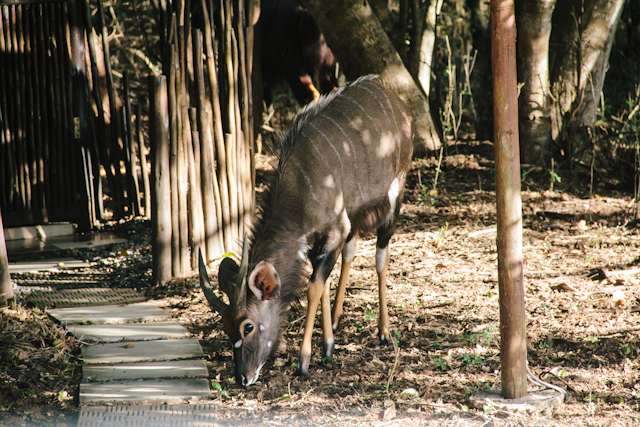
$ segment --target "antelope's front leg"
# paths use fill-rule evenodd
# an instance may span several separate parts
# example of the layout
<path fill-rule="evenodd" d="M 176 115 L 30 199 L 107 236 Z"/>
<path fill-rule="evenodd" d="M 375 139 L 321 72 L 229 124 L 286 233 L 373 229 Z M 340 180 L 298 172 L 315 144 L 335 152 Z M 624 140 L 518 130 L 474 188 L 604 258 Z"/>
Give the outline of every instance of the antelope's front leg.
<path fill-rule="evenodd" d="M 317 309 L 325 288 L 325 284 L 320 278 L 316 278 L 316 280 L 310 280 L 308 287 L 308 303 L 305 328 L 297 369 L 297 373 L 301 375 L 307 375 L 310 363 L 311 353 L 312 336 Z"/>
<path fill-rule="evenodd" d="M 327 280 L 336 262 L 339 252 L 343 245 L 346 238 L 347 231 L 336 231 L 332 238 L 328 239 L 323 247 L 315 248 L 312 255 L 313 272 L 309 283 L 308 294 L 308 308 L 304 334 L 300 352 L 300 356 L 297 369 L 297 373 L 301 375 L 307 375 L 311 356 L 311 343 L 315 317 L 320 300 L 322 299 L 322 322 L 324 341 L 324 355 L 328 360 L 332 358 L 334 347 L 333 331 L 331 326 L 330 295 L 330 286 Z"/>

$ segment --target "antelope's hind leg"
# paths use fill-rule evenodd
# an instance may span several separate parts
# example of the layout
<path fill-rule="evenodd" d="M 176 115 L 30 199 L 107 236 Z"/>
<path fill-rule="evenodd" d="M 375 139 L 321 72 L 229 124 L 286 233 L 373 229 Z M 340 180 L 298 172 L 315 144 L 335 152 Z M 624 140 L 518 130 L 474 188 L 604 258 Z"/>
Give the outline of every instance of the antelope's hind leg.
<path fill-rule="evenodd" d="M 378 278 L 379 292 L 379 308 L 378 331 L 379 337 L 382 344 L 390 344 L 389 321 L 386 293 L 387 289 L 387 276 L 389 261 L 389 243 L 396 229 L 396 220 L 399 214 L 399 202 L 395 207 L 393 215 L 389 220 L 378 229 L 377 233 L 376 256 L 376 270 Z"/>

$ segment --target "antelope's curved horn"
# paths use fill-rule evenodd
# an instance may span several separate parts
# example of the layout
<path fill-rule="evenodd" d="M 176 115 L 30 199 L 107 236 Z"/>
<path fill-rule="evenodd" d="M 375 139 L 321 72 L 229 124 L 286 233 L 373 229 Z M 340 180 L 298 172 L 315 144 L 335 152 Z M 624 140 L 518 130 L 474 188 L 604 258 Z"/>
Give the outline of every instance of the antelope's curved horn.
<path fill-rule="evenodd" d="M 246 310 L 246 279 L 248 267 L 248 238 L 246 233 L 245 235 L 243 245 L 242 256 L 237 279 L 233 307 L 237 317 Z"/>
<path fill-rule="evenodd" d="M 201 250 L 198 251 L 199 257 L 199 274 L 200 284 L 204 294 L 210 306 L 221 315 L 230 307 L 216 296 L 212 289 L 204 261 L 202 255 Z"/>

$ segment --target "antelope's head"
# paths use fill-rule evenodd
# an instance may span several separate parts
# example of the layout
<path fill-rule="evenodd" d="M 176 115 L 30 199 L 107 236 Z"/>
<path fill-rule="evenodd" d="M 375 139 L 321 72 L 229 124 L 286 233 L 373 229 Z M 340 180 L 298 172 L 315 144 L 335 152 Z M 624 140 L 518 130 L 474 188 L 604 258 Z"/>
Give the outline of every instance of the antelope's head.
<path fill-rule="evenodd" d="M 218 275 L 220 288 L 229 298 L 229 306 L 212 292 L 204 261 L 200 255 L 199 267 L 201 287 L 211 307 L 222 316 L 224 330 L 230 339 L 234 354 L 236 383 L 247 386 L 257 381 L 261 369 L 269 357 L 277 348 L 282 317 L 277 298 L 280 292 L 280 279 L 273 265 L 264 261 L 259 262 L 248 275 L 248 256 L 247 243 L 245 239 L 240 266 L 230 258 L 225 258 L 220 265 Z"/>

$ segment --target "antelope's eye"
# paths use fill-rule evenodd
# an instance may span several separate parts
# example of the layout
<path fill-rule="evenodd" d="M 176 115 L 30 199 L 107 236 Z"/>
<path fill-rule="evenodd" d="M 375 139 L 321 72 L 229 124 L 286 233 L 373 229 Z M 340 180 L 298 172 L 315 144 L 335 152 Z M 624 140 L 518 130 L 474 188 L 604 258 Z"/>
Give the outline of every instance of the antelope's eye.
<path fill-rule="evenodd" d="M 254 324 L 252 323 L 246 323 L 244 326 L 244 335 L 246 336 L 252 332 L 254 328 Z"/>

